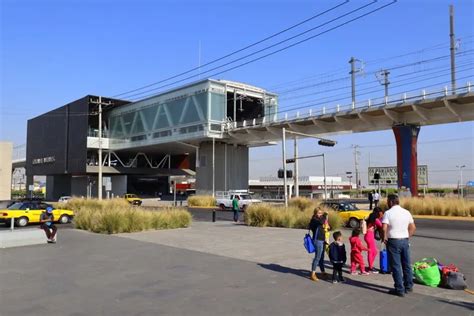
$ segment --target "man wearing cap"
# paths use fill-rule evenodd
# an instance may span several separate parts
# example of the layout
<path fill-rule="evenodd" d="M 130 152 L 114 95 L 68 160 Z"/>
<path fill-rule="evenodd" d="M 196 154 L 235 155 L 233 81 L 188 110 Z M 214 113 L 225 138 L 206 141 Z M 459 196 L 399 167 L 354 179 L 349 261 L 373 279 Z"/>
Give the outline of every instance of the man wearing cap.
<path fill-rule="evenodd" d="M 54 224 L 54 219 L 53 208 L 49 206 L 48 206 L 45 211 L 40 216 L 41 228 L 45 231 L 48 243 L 55 243 L 56 241 L 56 236 L 57 228 Z"/>

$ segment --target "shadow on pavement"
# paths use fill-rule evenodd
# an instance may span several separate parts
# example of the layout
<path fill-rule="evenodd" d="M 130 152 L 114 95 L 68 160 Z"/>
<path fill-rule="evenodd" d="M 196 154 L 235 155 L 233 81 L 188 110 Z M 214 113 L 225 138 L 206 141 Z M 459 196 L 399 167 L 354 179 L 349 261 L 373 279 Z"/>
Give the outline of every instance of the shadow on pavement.
<path fill-rule="evenodd" d="M 461 307 L 468 309 L 468 310 L 473 311 L 474 309 L 474 303 L 462 302 L 457 301 L 453 301 L 442 299 L 438 299 L 438 301 L 444 303 Z"/>
<path fill-rule="evenodd" d="M 278 264 L 268 264 L 258 263 L 259 266 L 265 269 L 280 273 L 291 274 L 308 279 L 309 277 L 309 270 L 298 269 L 282 266 Z M 382 286 L 365 282 L 360 281 L 345 277 L 346 281 L 344 284 L 357 287 L 366 289 L 371 290 L 385 294 L 391 289 L 390 287 Z M 327 274 L 326 278 L 320 278 L 321 281 L 331 282 L 331 274 Z"/>
<path fill-rule="evenodd" d="M 441 240 L 453 241 L 460 242 L 474 243 L 474 241 L 473 240 L 459 239 L 451 238 L 441 237 L 433 236 L 423 235 L 415 234 L 414 236 L 416 237 L 425 238 Z"/>

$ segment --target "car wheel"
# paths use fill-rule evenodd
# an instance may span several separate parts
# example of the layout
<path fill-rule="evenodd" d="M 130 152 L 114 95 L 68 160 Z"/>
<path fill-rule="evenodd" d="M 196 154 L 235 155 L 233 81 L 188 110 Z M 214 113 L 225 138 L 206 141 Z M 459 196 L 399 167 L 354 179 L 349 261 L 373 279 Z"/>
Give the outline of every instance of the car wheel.
<path fill-rule="evenodd" d="M 224 211 L 226 208 L 224 204 L 220 204 L 220 206 L 219 206 L 222 211 Z"/>
<path fill-rule="evenodd" d="M 59 219 L 59 223 L 62 224 L 66 224 L 70 222 L 70 219 L 68 215 L 61 215 Z"/>
<path fill-rule="evenodd" d="M 28 225 L 29 219 L 26 217 L 21 217 L 16 220 L 16 225 L 20 227 L 24 227 Z"/>
<path fill-rule="evenodd" d="M 355 218 L 350 218 L 349 223 L 349 227 L 354 229 L 355 228 L 359 228 L 360 224 L 359 220 Z"/>

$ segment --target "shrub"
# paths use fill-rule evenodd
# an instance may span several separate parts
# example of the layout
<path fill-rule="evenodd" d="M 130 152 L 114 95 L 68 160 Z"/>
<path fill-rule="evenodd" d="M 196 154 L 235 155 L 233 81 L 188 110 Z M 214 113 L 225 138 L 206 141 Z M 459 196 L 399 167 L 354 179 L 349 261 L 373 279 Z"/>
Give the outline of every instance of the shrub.
<path fill-rule="evenodd" d="M 474 201 L 468 201 L 463 199 L 455 198 L 426 197 L 424 198 L 402 198 L 400 201 L 400 205 L 410 211 L 414 215 L 427 215 L 450 216 L 474 216 Z M 389 209 L 384 199 L 378 204 L 384 210 Z"/>
<path fill-rule="evenodd" d="M 294 206 L 286 208 L 282 206 L 278 206 L 265 203 L 251 204 L 245 212 L 244 219 L 245 223 L 250 226 L 265 227 L 267 226 L 272 227 L 279 227 L 294 228 L 307 229 L 312 216 L 313 216 L 313 207 L 308 207 L 302 210 L 298 207 Z M 327 209 L 322 209 L 330 214 L 328 220 L 332 229 L 337 229 L 343 225 L 343 221 L 337 212 Z"/>
<path fill-rule="evenodd" d="M 288 205 L 291 207 L 295 207 L 302 211 L 306 210 L 307 209 L 314 209 L 317 204 L 319 204 L 317 201 L 309 199 L 310 198 L 300 197 L 294 197 L 296 198 L 292 198 L 288 201 Z"/>
<path fill-rule="evenodd" d="M 199 207 L 212 207 L 216 206 L 216 200 L 214 197 L 205 195 L 196 195 L 188 197 L 187 202 L 188 202 L 188 206 Z"/>
<path fill-rule="evenodd" d="M 74 224 L 77 229 L 87 230 L 93 232 L 111 234 L 127 232 L 134 232 L 152 229 L 164 229 L 188 227 L 192 218 L 190 213 L 184 209 L 174 208 L 147 210 L 132 206 L 126 201 L 122 199 L 106 200 L 101 201 L 95 200 L 78 200 L 74 199 L 67 203 L 67 208 L 73 209 L 75 213 Z"/>

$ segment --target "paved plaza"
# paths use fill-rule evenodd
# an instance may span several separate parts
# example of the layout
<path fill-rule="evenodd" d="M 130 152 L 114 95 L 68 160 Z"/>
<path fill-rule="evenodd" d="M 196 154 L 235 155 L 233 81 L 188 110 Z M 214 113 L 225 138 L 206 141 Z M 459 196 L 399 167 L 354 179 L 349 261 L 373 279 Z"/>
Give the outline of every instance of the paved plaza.
<path fill-rule="evenodd" d="M 60 243 L 53 245 L 44 245 L 0 250 L 0 302 L 3 315 L 307 315 L 471 315 L 474 307 L 473 296 L 465 292 L 416 286 L 413 294 L 400 298 L 385 294 L 393 284 L 390 275 L 348 276 L 348 283 L 334 285 L 326 281 L 312 282 L 306 277 L 311 258 L 302 247 L 303 230 L 272 228 L 256 228 L 224 222 L 194 222 L 192 228 L 108 236 L 70 229 L 60 231 Z M 463 237 L 430 239 L 428 231 L 423 237 L 414 237 L 412 242 L 414 260 L 434 254 L 441 260 L 456 263 L 471 281 L 473 276 L 472 269 L 474 246 L 468 230 Z"/>

